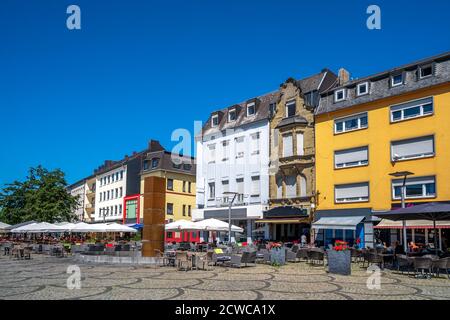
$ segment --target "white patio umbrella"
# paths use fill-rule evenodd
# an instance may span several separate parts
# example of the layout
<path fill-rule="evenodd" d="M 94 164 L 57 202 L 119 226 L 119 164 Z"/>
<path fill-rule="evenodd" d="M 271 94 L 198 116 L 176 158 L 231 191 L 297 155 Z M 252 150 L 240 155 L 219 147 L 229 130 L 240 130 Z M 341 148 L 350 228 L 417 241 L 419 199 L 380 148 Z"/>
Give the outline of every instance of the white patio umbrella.
<path fill-rule="evenodd" d="M 106 232 L 104 231 L 105 227 L 105 224 L 88 224 L 83 222 L 79 222 L 81 223 L 77 223 L 72 229 L 71 227 L 71 232 L 78 232 L 82 233 L 93 232 Z"/>
<path fill-rule="evenodd" d="M 229 224 L 226 222 L 212 218 L 208 219 L 202 220 L 194 223 L 199 227 L 202 229 L 200 230 L 209 231 L 228 231 L 229 229 Z M 231 231 L 234 232 L 238 232 L 242 233 L 244 230 L 241 228 L 234 225 L 231 226 Z"/>
<path fill-rule="evenodd" d="M 180 231 L 196 231 L 203 230 L 201 227 L 197 226 L 194 222 L 182 219 L 169 223 L 165 225 L 165 230 L 167 231 L 171 231 L 175 232 Z"/>
<path fill-rule="evenodd" d="M 128 226 L 116 223 L 106 223 L 105 228 L 105 232 L 129 232 L 136 233 L 137 231 L 136 229 L 129 227 Z"/>
<path fill-rule="evenodd" d="M 40 222 L 42 223 L 33 223 L 22 227 L 16 228 L 11 230 L 11 232 L 16 233 L 46 233 L 61 232 L 65 232 L 66 228 L 49 223 L 45 222 Z"/>
<path fill-rule="evenodd" d="M 11 226 L 10 225 L 2 222 L 0 222 L 0 233 L 4 233 L 9 231 L 6 229 Z"/>

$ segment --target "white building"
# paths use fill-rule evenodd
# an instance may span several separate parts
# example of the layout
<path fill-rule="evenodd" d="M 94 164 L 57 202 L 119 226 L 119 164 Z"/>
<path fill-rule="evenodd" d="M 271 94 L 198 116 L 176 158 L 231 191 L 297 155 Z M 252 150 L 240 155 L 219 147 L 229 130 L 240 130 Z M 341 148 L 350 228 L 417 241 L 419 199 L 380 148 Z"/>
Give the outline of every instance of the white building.
<path fill-rule="evenodd" d="M 226 192 L 237 192 L 238 194 L 232 206 L 232 223 L 244 228 L 244 235 L 238 240 L 251 241 L 256 220 L 263 218 L 263 211 L 268 210 L 269 186 L 269 123 L 270 109 L 276 102 L 277 94 L 268 94 L 219 111 L 213 112 L 202 130 L 202 134 L 197 137 L 197 172 L 196 177 L 197 193 L 196 200 L 197 208 L 193 212 L 193 220 L 212 218 L 228 221 L 228 206 L 232 196 L 225 196 Z"/>
<path fill-rule="evenodd" d="M 83 221 L 85 216 L 86 191 L 86 183 L 84 178 L 83 180 L 79 181 L 76 183 L 68 187 L 69 193 L 73 196 L 78 198 L 78 204 L 74 212 L 78 220 L 79 221 Z"/>

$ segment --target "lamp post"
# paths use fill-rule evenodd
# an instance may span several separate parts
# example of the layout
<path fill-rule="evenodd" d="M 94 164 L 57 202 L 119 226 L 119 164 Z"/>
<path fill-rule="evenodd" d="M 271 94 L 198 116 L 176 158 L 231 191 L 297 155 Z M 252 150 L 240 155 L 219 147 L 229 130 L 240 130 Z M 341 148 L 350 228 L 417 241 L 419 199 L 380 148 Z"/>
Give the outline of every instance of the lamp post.
<path fill-rule="evenodd" d="M 231 211 L 232 205 L 235 199 L 238 194 L 237 192 L 232 192 L 228 191 L 223 193 L 224 196 L 229 195 L 233 195 L 233 197 L 231 201 L 229 201 L 228 212 L 228 225 L 229 223 L 228 232 L 228 244 L 231 248 Z"/>
<path fill-rule="evenodd" d="M 391 173 L 388 175 L 399 178 L 403 178 L 403 181 L 401 189 L 401 207 L 405 209 L 405 203 L 406 187 L 405 189 L 406 184 L 406 180 L 407 176 L 413 175 L 414 173 L 407 171 L 402 171 L 398 172 Z M 403 238 L 405 254 L 407 253 L 408 246 L 407 243 L 406 221 L 407 220 L 402 220 L 403 230 Z"/>

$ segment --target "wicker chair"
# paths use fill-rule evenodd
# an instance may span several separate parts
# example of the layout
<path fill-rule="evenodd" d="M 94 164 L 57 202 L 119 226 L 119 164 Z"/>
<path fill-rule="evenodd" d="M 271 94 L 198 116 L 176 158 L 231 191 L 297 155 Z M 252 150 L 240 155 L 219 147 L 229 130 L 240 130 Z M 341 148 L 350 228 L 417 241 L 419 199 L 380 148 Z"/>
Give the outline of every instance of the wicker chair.
<path fill-rule="evenodd" d="M 416 274 L 420 273 L 422 276 L 424 271 L 428 271 L 427 274 L 427 276 L 431 277 L 432 263 L 432 259 L 428 258 L 420 257 L 415 257 L 413 260 L 413 264 Z"/>
<path fill-rule="evenodd" d="M 450 279 L 449 271 L 450 267 L 450 258 L 446 257 L 448 258 L 438 259 L 440 260 L 434 260 L 432 263 L 432 269 L 436 274 L 437 277 L 441 276 L 440 275 L 440 270 L 445 270 L 446 273 L 448 278 Z"/>
<path fill-rule="evenodd" d="M 178 270 L 182 270 L 187 271 L 192 268 L 192 263 L 191 258 L 190 260 L 186 252 L 177 252 L 176 255 L 176 261 Z"/>
<path fill-rule="evenodd" d="M 408 275 L 412 268 L 412 260 L 410 259 L 405 255 L 398 255 L 396 256 L 397 264 L 397 270 L 403 273 L 405 269 L 408 273 Z"/>
<path fill-rule="evenodd" d="M 384 267 L 383 266 L 383 261 L 382 257 L 378 254 L 370 252 L 369 251 L 368 258 L 368 263 L 369 265 L 374 264 L 379 265 L 380 268 Z"/>
<path fill-rule="evenodd" d="M 316 262 L 320 262 L 318 263 L 324 265 L 324 260 L 325 254 L 322 250 L 318 249 L 314 249 L 309 251 L 308 252 L 308 258 L 310 263 L 312 264 L 316 264 Z"/>

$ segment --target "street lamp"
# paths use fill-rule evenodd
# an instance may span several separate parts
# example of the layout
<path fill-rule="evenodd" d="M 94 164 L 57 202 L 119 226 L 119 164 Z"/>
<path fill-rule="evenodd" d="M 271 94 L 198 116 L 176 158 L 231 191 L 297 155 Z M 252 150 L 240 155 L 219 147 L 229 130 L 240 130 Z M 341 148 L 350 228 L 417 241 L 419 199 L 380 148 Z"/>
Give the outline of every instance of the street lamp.
<path fill-rule="evenodd" d="M 406 184 L 406 180 L 407 176 L 413 175 L 414 173 L 407 171 L 402 171 L 398 172 L 391 173 L 388 175 L 399 178 L 403 178 L 403 181 L 401 189 L 401 207 L 405 209 L 405 203 L 406 187 L 405 189 Z M 406 221 L 407 220 L 403 220 L 402 222 L 403 228 L 403 238 L 405 254 L 407 253 L 407 249 L 408 247 L 407 242 Z"/>
<path fill-rule="evenodd" d="M 231 211 L 232 205 L 238 193 L 236 192 L 227 191 L 222 194 L 225 196 L 229 196 L 233 195 L 233 197 L 231 201 L 229 201 L 228 216 L 228 222 L 229 226 L 228 235 L 228 243 L 231 248 Z"/>

